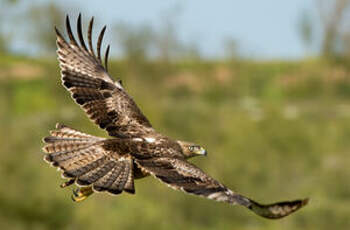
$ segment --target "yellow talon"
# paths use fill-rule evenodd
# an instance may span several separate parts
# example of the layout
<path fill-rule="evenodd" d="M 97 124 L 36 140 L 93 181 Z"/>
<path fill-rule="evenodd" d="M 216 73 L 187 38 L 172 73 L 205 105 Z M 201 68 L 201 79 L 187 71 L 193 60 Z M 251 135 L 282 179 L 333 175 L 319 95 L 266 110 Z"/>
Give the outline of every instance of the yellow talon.
<path fill-rule="evenodd" d="M 80 202 L 84 200 L 93 193 L 92 187 L 81 187 L 83 188 L 78 188 L 75 190 L 73 190 L 73 195 L 71 197 L 74 202 Z"/>

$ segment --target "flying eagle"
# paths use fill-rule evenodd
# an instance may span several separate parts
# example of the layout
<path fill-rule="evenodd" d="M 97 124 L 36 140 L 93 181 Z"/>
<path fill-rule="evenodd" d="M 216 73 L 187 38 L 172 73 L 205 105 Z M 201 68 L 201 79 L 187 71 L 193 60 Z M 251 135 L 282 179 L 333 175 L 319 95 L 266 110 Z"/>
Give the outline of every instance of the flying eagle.
<path fill-rule="evenodd" d="M 99 127 L 107 131 L 112 138 L 108 139 L 90 135 L 57 123 L 56 129 L 51 131 L 49 136 L 42 139 L 46 144 L 42 150 L 46 153 L 44 159 L 52 165 L 61 169 L 63 177 L 69 179 L 60 186 L 64 188 L 74 183 L 79 187 L 73 191 L 72 200 L 81 202 L 94 192 L 107 192 L 115 195 L 124 192 L 135 194 L 134 180 L 151 175 L 172 188 L 178 190 L 210 199 L 236 205 L 242 205 L 262 217 L 274 219 L 289 215 L 307 204 L 308 199 L 281 202 L 265 205 L 261 204 L 235 192 L 211 177 L 194 165 L 187 161 L 191 157 L 208 154 L 206 150 L 199 145 L 181 140 L 174 140 L 156 131 L 125 90 L 120 80 L 114 82 L 108 71 L 107 63 L 110 45 L 106 48 L 104 66 L 101 58 L 101 46 L 106 26 L 102 30 L 98 38 L 96 54 L 92 42 L 92 34 L 94 18 L 90 20 L 88 31 L 88 46 L 84 40 L 82 30 L 81 15 L 79 15 L 77 22 L 78 43 L 72 32 L 68 15 L 66 19 L 66 28 L 69 38 L 69 42 L 65 40 L 57 28 L 55 28 L 57 36 L 58 56 L 63 85 L 68 90 L 75 101 Z"/>

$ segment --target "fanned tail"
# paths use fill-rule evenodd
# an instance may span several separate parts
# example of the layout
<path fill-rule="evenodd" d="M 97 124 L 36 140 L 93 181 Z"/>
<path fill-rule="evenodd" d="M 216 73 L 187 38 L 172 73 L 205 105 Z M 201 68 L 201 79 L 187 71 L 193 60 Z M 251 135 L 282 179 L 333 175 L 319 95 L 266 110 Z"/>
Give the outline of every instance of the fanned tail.
<path fill-rule="evenodd" d="M 43 148 L 44 153 L 48 153 L 44 156 L 44 160 L 50 163 L 54 166 L 58 166 L 65 170 L 65 161 L 69 161 L 74 163 L 75 161 L 79 160 L 79 157 L 82 157 L 92 150 L 88 147 L 90 147 L 99 141 L 105 140 L 101 138 L 86 134 L 61 124 L 56 124 L 56 130 L 50 131 L 50 136 L 44 138 L 43 140 L 46 144 Z"/>
<path fill-rule="evenodd" d="M 98 192 L 107 191 L 113 194 L 118 194 L 124 191 L 131 193 L 135 192 L 134 188 L 133 173 L 133 162 L 130 157 L 126 157 L 115 158 L 106 152 L 103 145 L 107 139 L 89 135 L 63 125 L 57 124 L 56 129 L 50 132 L 50 136 L 44 138 L 45 145 L 43 150 L 46 154 L 44 160 L 48 162 L 55 167 L 59 167 L 63 172 L 62 177 L 71 179 L 60 186 L 65 187 L 75 183 L 81 187 L 92 186 L 93 190 Z"/>

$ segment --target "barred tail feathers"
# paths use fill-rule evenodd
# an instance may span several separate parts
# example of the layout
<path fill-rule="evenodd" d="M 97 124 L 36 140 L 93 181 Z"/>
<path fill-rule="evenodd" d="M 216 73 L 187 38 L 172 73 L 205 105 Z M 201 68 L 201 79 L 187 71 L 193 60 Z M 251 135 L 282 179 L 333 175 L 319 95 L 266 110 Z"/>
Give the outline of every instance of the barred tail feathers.
<path fill-rule="evenodd" d="M 107 154 L 105 149 L 103 148 L 103 144 L 106 139 L 97 137 L 87 134 L 81 132 L 63 125 L 57 124 L 56 129 L 50 132 L 51 135 L 42 139 L 46 144 L 43 148 L 45 155 L 44 160 L 51 164 L 52 166 L 57 167 L 63 171 L 62 176 L 65 178 L 72 178 L 67 184 L 71 184 L 73 180 L 78 186 L 87 186 L 92 185 L 92 187 L 96 192 L 106 191 L 112 194 L 118 194 L 124 191 L 131 193 L 135 192 L 134 188 L 133 173 L 133 161 L 131 158 L 127 157 L 116 159 Z"/>
<path fill-rule="evenodd" d="M 78 152 L 82 152 L 82 150 L 86 150 L 90 146 L 97 142 L 105 139 L 86 134 L 58 123 L 57 122 L 55 130 L 50 131 L 50 136 L 43 138 L 43 142 L 47 144 L 43 148 L 43 150 L 46 154 L 43 159 L 54 166 L 59 166 L 59 163 L 66 160 L 71 159 L 78 156 Z"/>

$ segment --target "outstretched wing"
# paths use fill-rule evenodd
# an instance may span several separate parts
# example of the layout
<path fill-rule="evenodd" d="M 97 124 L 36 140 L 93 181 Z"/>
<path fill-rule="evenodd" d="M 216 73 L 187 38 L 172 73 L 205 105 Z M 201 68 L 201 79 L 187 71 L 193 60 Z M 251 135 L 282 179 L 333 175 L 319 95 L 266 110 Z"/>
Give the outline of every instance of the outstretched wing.
<path fill-rule="evenodd" d="M 143 160 L 137 160 L 136 163 L 143 169 L 174 189 L 183 191 L 192 194 L 201 196 L 206 198 L 229 203 L 232 204 L 238 204 L 248 208 L 258 215 L 266 218 L 275 219 L 284 217 L 294 212 L 307 204 L 308 200 L 306 199 L 302 200 L 288 201 L 265 205 L 260 204 L 229 189 L 214 179 L 209 176 L 200 169 L 188 162 L 180 159 L 168 158 L 155 158 L 157 159 Z"/>
<path fill-rule="evenodd" d="M 69 17 L 66 18 L 66 27 L 70 42 L 66 41 L 57 28 L 56 28 L 58 50 L 57 51 L 60 66 L 63 85 L 70 91 L 73 98 L 83 109 L 92 120 L 103 129 L 107 130 L 109 136 L 124 137 L 133 137 L 140 136 L 154 131 L 148 119 L 142 113 L 133 100 L 126 92 L 119 82 L 113 82 L 107 71 L 107 64 L 109 49 L 108 45 L 105 56 L 105 66 L 103 66 L 101 56 L 101 45 L 106 27 L 103 28 L 99 36 L 97 44 L 97 56 L 95 53 L 92 44 L 92 39 L 93 17 L 90 22 L 88 32 L 88 49 L 85 44 L 82 33 L 81 18 L 80 14 L 77 23 L 77 29 L 80 45 L 76 41 L 72 32 L 70 25 Z"/>

